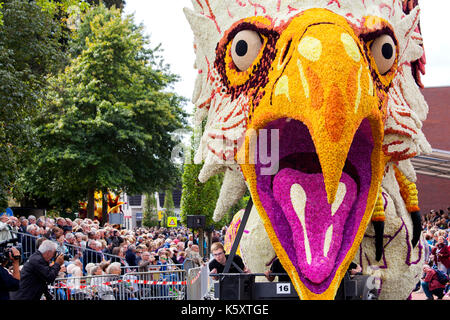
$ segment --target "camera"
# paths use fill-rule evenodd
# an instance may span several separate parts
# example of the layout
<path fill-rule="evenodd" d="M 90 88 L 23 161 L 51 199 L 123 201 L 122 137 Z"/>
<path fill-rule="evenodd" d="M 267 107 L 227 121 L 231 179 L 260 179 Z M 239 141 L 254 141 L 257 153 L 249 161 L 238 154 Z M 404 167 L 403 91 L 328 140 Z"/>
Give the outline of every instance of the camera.
<path fill-rule="evenodd" d="M 71 257 L 69 254 L 64 254 L 60 252 L 56 251 L 54 255 L 53 260 L 56 260 L 57 257 L 61 255 L 64 255 L 64 261 L 70 261 Z"/>
<path fill-rule="evenodd" d="M 10 253 L 12 253 L 12 247 L 14 247 L 18 250 L 20 251 L 20 246 L 14 246 L 14 244 L 17 244 L 19 240 L 16 237 L 12 239 L 0 242 L 0 264 L 3 264 L 2 265 L 6 262 L 8 262 L 7 267 L 12 261 L 10 257 Z M 19 255 L 12 255 L 13 260 L 20 260 L 21 256 Z"/>

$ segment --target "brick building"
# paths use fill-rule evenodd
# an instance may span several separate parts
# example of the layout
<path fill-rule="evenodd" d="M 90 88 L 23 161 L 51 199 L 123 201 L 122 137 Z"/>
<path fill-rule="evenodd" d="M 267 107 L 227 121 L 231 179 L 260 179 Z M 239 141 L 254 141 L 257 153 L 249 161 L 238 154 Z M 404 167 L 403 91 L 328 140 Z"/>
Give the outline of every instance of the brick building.
<path fill-rule="evenodd" d="M 422 92 L 429 106 L 429 111 L 427 119 L 423 123 L 423 131 L 426 137 L 433 149 L 433 154 L 429 155 L 423 155 L 414 159 L 413 163 L 417 173 L 417 186 L 419 193 L 419 205 L 423 213 L 428 212 L 432 209 L 437 210 L 442 209 L 445 211 L 450 205 L 450 87 L 434 87 L 422 89 Z"/>

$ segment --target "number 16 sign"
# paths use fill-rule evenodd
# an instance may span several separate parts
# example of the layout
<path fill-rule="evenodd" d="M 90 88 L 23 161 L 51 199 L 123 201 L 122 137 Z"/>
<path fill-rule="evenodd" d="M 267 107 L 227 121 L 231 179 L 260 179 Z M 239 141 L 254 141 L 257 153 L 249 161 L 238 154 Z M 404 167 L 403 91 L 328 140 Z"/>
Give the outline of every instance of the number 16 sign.
<path fill-rule="evenodd" d="M 291 292 L 291 288 L 290 283 L 277 283 L 276 286 L 277 294 L 290 294 Z"/>

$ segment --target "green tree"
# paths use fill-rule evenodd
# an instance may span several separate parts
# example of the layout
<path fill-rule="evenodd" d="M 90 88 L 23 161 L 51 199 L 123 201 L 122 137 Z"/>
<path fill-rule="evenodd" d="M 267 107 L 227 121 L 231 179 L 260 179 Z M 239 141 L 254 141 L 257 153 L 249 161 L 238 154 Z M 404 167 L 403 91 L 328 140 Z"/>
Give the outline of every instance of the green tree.
<path fill-rule="evenodd" d="M 114 7 L 119 9 L 123 9 L 124 5 L 125 7 L 126 1 L 124 0 L 88 0 L 88 2 L 92 5 L 98 5 L 101 3 L 102 3 L 108 8 Z"/>
<path fill-rule="evenodd" d="M 170 73 L 167 66 L 155 59 L 155 51 L 149 48 L 148 38 L 143 35 L 143 28 L 135 26 L 132 16 L 122 17 L 118 9 L 107 9 L 101 4 L 86 15 L 79 30 L 90 30 L 86 36 L 85 47 L 63 72 L 51 79 L 51 89 L 36 132 L 40 143 L 39 153 L 34 164 L 34 169 L 29 173 L 28 181 L 42 180 L 43 184 L 34 188 L 34 192 L 42 194 L 62 195 L 74 202 L 83 194 L 89 201 L 88 216 L 93 218 L 93 195 L 95 190 L 120 190 L 132 194 L 139 194 L 147 191 L 160 189 L 175 181 L 179 173 L 170 160 L 174 144 L 170 133 L 184 126 L 183 98 L 167 91 L 177 77 Z M 54 201 L 62 200 L 54 197 Z"/>
<path fill-rule="evenodd" d="M 202 183 L 197 179 L 202 167 L 202 164 L 196 164 L 191 161 L 186 161 L 183 167 L 182 182 L 181 213 L 181 222 L 186 224 L 187 215 L 202 215 L 206 216 L 206 225 L 210 226 L 214 224 L 217 227 L 223 226 L 226 222 L 224 219 L 217 224 L 211 219 L 219 196 L 221 186 L 223 179 L 223 175 L 219 174 L 210 178 L 206 183 Z M 191 138 L 191 147 L 186 155 L 190 160 L 194 158 L 194 151 L 197 145 L 196 140 L 196 133 L 195 130 Z"/>
<path fill-rule="evenodd" d="M 199 174 L 202 168 L 203 164 L 197 164 L 193 163 L 194 153 L 198 146 L 198 129 L 194 129 L 191 139 L 191 145 L 187 153 L 185 154 L 186 160 L 183 166 L 182 181 L 181 214 L 181 222 L 186 225 L 187 215 L 202 215 L 206 216 L 206 228 L 209 229 L 213 225 L 216 230 L 230 223 L 234 215 L 241 209 L 245 208 L 247 204 L 250 195 L 248 191 L 242 199 L 230 209 L 228 213 L 218 222 L 214 222 L 212 218 L 223 181 L 224 174 L 220 173 L 212 177 L 205 183 L 201 183 L 198 179 Z M 208 240 L 211 241 L 211 235 L 209 231 Z"/>
<path fill-rule="evenodd" d="M 60 32 L 60 27 L 49 14 L 43 11 L 33 2 L 22 0 L 4 0 L 1 10 L 3 18 L 0 28 L 0 165 L 0 210 L 6 206 L 6 198 L 16 191 L 17 185 L 16 181 L 23 164 L 27 162 L 32 153 L 31 151 L 34 147 L 34 135 L 31 127 L 32 121 L 41 108 L 42 102 L 48 83 L 48 75 L 57 72 L 63 67 L 64 55 L 60 50 L 61 46 L 58 40 Z"/>
<path fill-rule="evenodd" d="M 165 209 L 164 214 L 164 218 L 162 222 L 162 225 L 166 227 L 168 222 L 168 217 L 172 217 L 175 216 L 174 207 L 173 195 L 171 190 L 166 190 L 165 193 L 163 208 Z"/>
<path fill-rule="evenodd" d="M 144 211 L 143 214 L 143 225 L 146 227 L 158 226 L 157 203 L 155 193 L 149 192 L 151 193 L 145 193 Z"/>
<path fill-rule="evenodd" d="M 3 2 L 0 2 L 0 26 L 3 25 L 3 15 L 2 10 L 1 12 L 3 6 Z"/>

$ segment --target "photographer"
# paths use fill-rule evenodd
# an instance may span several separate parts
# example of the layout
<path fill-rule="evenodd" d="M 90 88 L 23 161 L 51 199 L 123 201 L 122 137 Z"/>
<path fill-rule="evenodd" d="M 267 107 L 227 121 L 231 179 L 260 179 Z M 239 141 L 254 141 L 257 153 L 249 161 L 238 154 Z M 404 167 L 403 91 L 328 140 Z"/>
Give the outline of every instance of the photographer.
<path fill-rule="evenodd" d="M 19 267 L 20 259 L 20 252 L 16 248 L 12 247 L 10 252 L 8 252 L 9 260 L 4 258 L 0 267 L 0 300 L 10 300 L 9 291 L 15 291 L 19 289 L 20 271 Z M 10 261 L 12 261 L 12 265 L 13 271 L 11 275 L 5 267 Z"/>
<path fill-rule="evenodd" d="M 60 254 L 55 257 L 57 246 L 55 243 L 49 240 L 44 240 L 37 250 L 28 260 L 24 265 L 21 272 L 20 289 L 15 293 L 13 298 L 16 300 L 40 300 L 43 293 L 47 300 L 52 299 L 48 291 L 48 285 L 54 281 L 58 275 L 61 266 L 64 262 L 64 255 Z M 55 258 L 54 263 L 50 262 Z"/>

